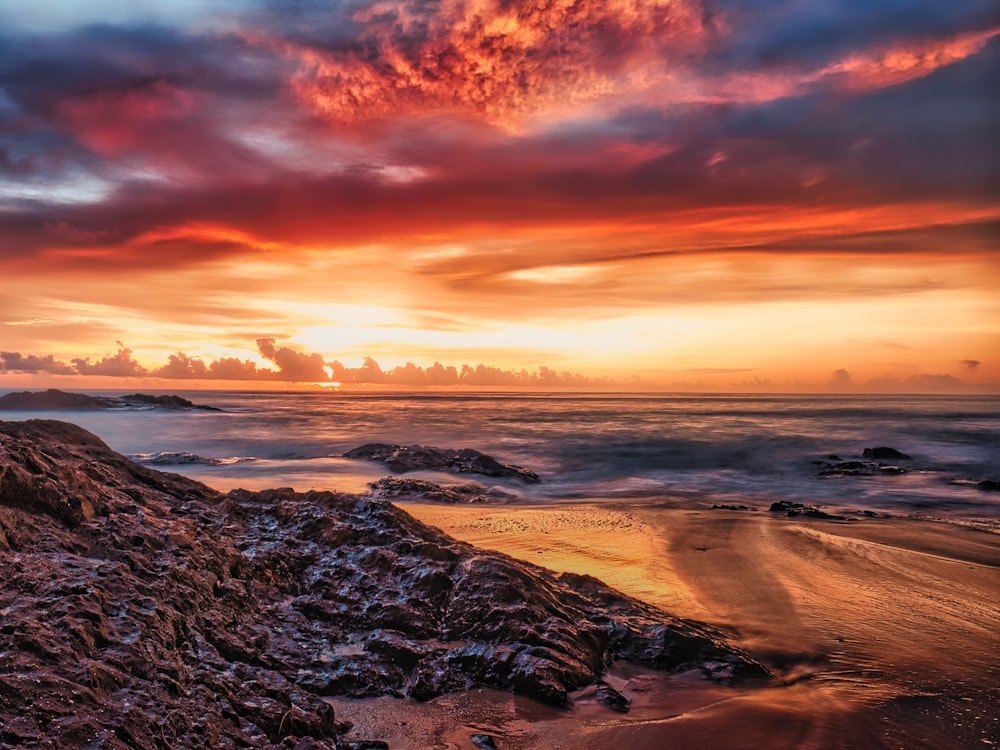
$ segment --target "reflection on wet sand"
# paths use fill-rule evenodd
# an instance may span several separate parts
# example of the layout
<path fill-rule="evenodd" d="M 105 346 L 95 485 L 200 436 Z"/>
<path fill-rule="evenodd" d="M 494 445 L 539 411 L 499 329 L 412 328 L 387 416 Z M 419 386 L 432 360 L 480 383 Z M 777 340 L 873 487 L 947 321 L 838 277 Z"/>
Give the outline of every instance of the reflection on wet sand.
<path fill-rule="evenodd" d="M 616 665 L 607 681 L 633 699 L 631 712 L 619 716 L 595 701 L 592 687 L 576 694 L 574 709 L 559 712 L 507 694 L 484 690 L 444 697 L 425 705 L 390 699 L 358 702 L 338 701 L 338 715 L 353 719 L 370 736 L 383 736 L 395 748 L 473 748 L 471 733 L 491 733 L 502 750 L 521 748 L 988 748 L 1000 745 L 1000 535 L 951 525 L 897 518 L 839 522 L 779 517 L 764 512 L 702 511 L 593 505 L 502 508 L 406 505 L 408 512 L 458 538 L 552 568 L 588 573 L 674 614 L 719 624 L 776 674 L 773 685 L 724 688 L 691 675 L 665 675 L 623 664 Z"/>

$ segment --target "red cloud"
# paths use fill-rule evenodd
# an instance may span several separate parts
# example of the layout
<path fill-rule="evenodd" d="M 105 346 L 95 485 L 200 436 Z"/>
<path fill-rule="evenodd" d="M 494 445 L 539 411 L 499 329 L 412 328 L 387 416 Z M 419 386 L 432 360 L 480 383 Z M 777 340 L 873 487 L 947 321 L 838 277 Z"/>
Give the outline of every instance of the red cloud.
<path fill-rule="evenodd" d="M 68 99 L 61 104 L 60 113 L 62 122 L 85 145 L 103 156 L 116 156 L 143 147 L 150 137 L 150 130 L 160 130 L 189 116 L 194 111 L 194 97 L 189 93 L 163 81 L 155 81 L 149 84 L 123 89 L 100 91 Z"/>
<path fill-rule="evenodd" d="M 651 62 L 660 67 L 673 54 L 684 54 L 697 44 L 703 32 L 700 12 L 694 4 L 669 0 L 614 0 L 598 3 L 557 0 L 543 4 L 526 0 L 469 2 L 450 0 L 434 4 L 434 13 L 425 12 L 426 4 L 412 0 L 371 3 L 355 12 L 354 19 L 363 30 L 352 49 L 336 51 L 277 42 L 272 44 L 297 60 L 301 66 L 292 86 L 299 97 L 320 114 L 342 123 L 360 122 L 408 113 L 458 112 L 504 126 L 514 126 L 528 116 L 600 97 L 619 90 L 623 80 L 634 74 L 644 76 Z"/>

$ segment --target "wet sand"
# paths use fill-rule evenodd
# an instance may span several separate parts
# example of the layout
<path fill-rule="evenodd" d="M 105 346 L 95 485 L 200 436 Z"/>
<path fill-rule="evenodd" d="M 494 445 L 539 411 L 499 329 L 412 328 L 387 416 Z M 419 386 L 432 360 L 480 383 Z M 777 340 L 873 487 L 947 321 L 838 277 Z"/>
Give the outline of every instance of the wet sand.
<path fill-rule="evenodd" d="M 334 702 L 340 717 L 353 720 L 365 736 L 387 738 L 393 748 L 475 748 L 469 736 L 480 731 L 495 736 L 499 750 L 538 748 L 987 748 L 1000 746 L 1000 535 L 950 524 L 895 518 L 840 522 L 779 516 L 764 512 L 700 511 L 603 504 L 499 507 L 405 504 L 410 513 L 460 539 L 554 569 L 589 574 L 674 614 L 719 625 L 776 674 L 772 685 L 729 688 L 704 681 L 697 675 L 668 675 L 622 664 L 616 665 L 608 681 L 633 699 L 632 711 L 622 716 L 595 702 L 592 688 L 576 694 L 573 709 L 559 711 L 497 691 L 481 690 L 440 698 L 427 704 L 391 699 Z"/>

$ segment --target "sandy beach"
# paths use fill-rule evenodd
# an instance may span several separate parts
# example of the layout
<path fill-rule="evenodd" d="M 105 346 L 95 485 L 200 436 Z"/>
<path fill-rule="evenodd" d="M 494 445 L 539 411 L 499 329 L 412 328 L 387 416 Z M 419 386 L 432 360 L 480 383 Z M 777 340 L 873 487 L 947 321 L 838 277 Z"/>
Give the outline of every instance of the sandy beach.
<path fill-rule="evenodd" d="M 573 708 L 561 712 L 512 695 L 486 690 L 443 697 L 424 705 L 390 699 L 335 702 L 338 715 L 353 720 L 366 736 L 380 736 L 399 748 L 470 748 L 472 733 L 491 733 L 505 750 L 536 748 L 988 748 L 1000 744 L 1000 535 L 954 525 L 901 518 L 878 518 L 841 522 L 780 516 L 763 511 L 683 510 L 621 505 L 498 507 L 406 504 L 410 514 L 463 540 L 558 570 L 587 573 L 672 613 L 717 624 L 776 674 L 772 685 L 723 687 L 690 675 L 669 675 L 617 665 L 608 680 L 633 700 L 631 712 L 620 716 L 595 702 L 592 688 L 577 693 Z"/>

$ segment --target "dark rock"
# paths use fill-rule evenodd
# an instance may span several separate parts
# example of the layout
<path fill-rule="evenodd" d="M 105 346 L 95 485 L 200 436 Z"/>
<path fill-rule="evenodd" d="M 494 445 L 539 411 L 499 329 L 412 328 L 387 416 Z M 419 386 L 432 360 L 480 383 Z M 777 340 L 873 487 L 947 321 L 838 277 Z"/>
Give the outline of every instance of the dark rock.
<path fill-rule="evenodd" d="M 629 711 L 631 700 L 612 687 L 607 683 L 602 680 L 596 683 L 596 697 L 598 701 L 615 711 L 621 713 L 626 713 Z"/>
<path fill-rule="evenodd" d="M 139 393 L 121 397 L 96 397 L 83 394 L 64 392 L 54 388 L 41 392 L 26 391 L 10 393 L 0 397 L 0 410 L 50 411 L 55 410 L 97 410 L 135 408 L 151 408 L 222 411 L 214 407 L 195 404 L 188 400 L 175 395 L 156 396 Z"/>
<path fill-rule="evenodd" d="M 486 488 L 481 486 L 467 485 L 445 486 L 425 480 L 386 477 L 368 484 L 371 496 L 377 498 L 396 501 L 416 500 L 424 502 L 428 501 L 450 503 L 482 503 L 513 498 L 511 494 L 495 488 Z"/>
<path fill-rule="evenodd" d="M 977 488 L 984 491 L 1000 491 L 1000 481 L 994 480 L 983 480 L 975 484 Z"/>
<path fill-rule="evenodd" d="M 832 520 L 848 520 L 845 516 L 833 515 L 819 509 L 817 507 L 789 501 L 780 501 L 772 503 L 768 511 L 774 513 L 785 513 L 789 516 L 804 516 L 814 518 Z"/>
<path fill-rule="evenodd" d="M 167 409 L 192 409 L 214 411 L 223 411 L 220 409 L 205 405 L 199 405 L 181 397 L 174 395 L 155 396 L 137 393 L 121 397 L 116 400 L 126 405 L 141 407 L 157 407 Z"/>
<path fill-rule="evenodd" d="M 349 740 L 323 696 L 395 695 L 425 700 L 449 691 L 487 685 L 563 706 L 571 691 L 596 682 L 609 664 L 619 658 L 663 669 L 701 669 L 708 678 L 725 681 L 768 674 L 708 625 L 672 617 L 586 576 L 560 574 L 460 543 L 385 502 L 330 492 L 296 493 L 289 489 L 221 494 L 183 477 L 159 473 L 117 455 L 92 434 L 67 423 L 33 420 L 0 423 L 0 613 L 0 744 L 57 748 L 83 747 L 104 736 L 108 747 L 295 747 L 307 738 L 316 748 L 385 747 L 378 741 Z"/>
<path fill-rule="evenodd" d="M 0 397 L 0 409 L 9 410 L 95 410 L 111 408 L 107 399 L 74 393 L 65 392 L 55 389 L 50 389 L 43 392 L 36 392 L 26 391 L 9 393 Z"/>
<path fill-rule="evenodd" d="M 382 463 L 394 472 L 401 473 L 418 470 L 432 470 L 450 473 L 470 473 L 496 477 L 515 477 L 529 483 L 536 483 L 541 480 L 536 473 L 524 468 L 500 463 L 490 456 L 469 448 L 456 450 L 417 445 L 403 446 L 395 444 L 370 443 L 351 450 L 342 455 L 347 458 L 356 459 L 365 459 Z"/>
<path fill-rule="evenodd" d="M 498 747 L 495 742 L 494 738 L 490 735 L 479 733 L 470 735 L 471 741 L 479 748 L 482 750 L 498 750 Z"/>
<path fill-rule="evenodd" d="M 756 510 L 756 508 L 744 505 L 718 504 L 711 505 L 711 509 L 727 510 L 740 511 L 747 511 Z"/>
<path fill-rule="evenodd" d="M 880 460 L 888 459 L 895 460 L 909 460 L 911 457 L 893 448 L 884 446 L 872 447 L 863 449 L 862 457 L 867 459 Z"/>

